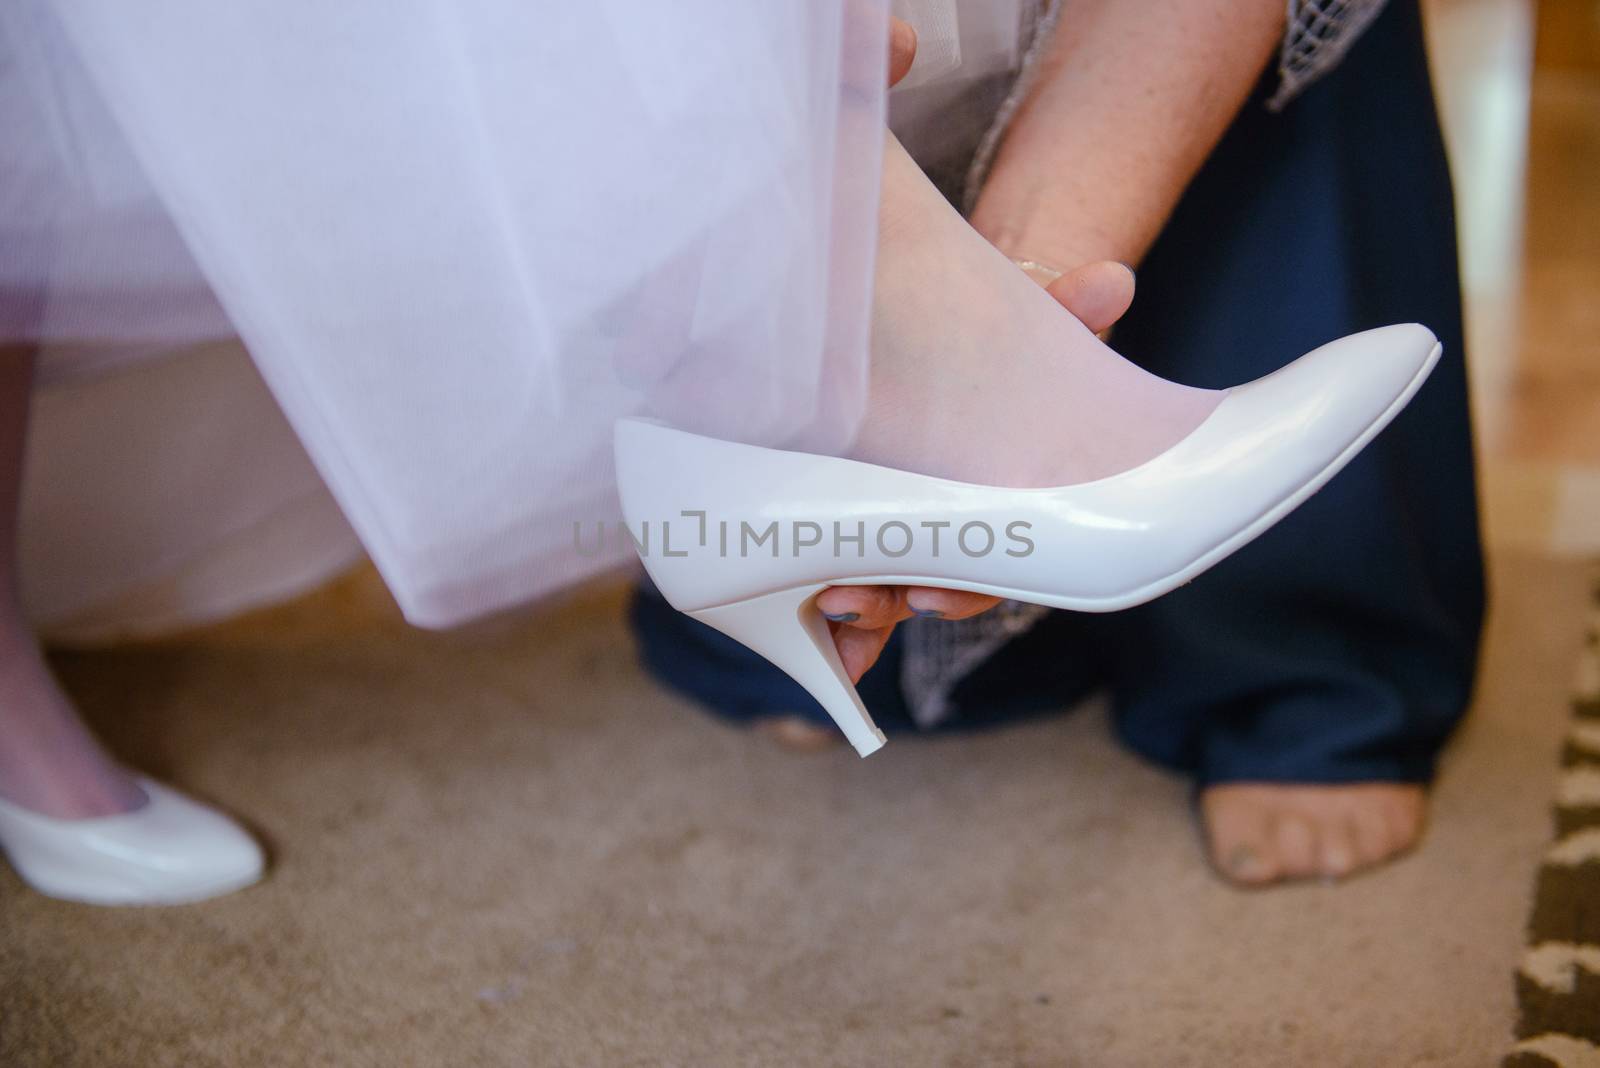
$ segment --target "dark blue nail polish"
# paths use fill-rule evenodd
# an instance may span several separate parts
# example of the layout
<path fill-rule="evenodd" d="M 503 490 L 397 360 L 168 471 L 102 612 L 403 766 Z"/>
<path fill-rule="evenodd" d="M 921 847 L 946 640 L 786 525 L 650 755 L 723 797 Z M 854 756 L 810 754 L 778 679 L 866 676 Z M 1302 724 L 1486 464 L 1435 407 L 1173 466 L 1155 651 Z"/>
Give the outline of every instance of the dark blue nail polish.
<path fill-rule="evenodd" d="M 913 613 L 919 617 L 925 618 L 940 619 L 944 618 L 944 612 L 936 609 L 922 609 L 912 608 Z"/>
<path fill-rule="evenodd" d="M 860 619 L 860 614 L 856 612 L 849 612 L 836 614 L 828 613 L 824 613 L 825 618 L 833 622 L 846 623 L 851 623 Z"/>

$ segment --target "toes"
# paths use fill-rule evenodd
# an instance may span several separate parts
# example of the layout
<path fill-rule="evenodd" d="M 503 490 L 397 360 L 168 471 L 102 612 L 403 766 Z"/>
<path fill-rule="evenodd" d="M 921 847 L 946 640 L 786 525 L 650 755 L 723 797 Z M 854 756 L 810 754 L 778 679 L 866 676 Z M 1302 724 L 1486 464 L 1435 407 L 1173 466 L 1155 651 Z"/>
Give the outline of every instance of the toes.
<path fill-rule="evenodd" d="M 1206 828 L 1211 861 L 1221 875 L 1239 885 L 1258 886 L 1273 882 L 1281 876 L 1275 848 L 1271 840 L 1272 827 L 1269 810 L 1238 790 L 1225 787 L 1213 787 L 1202 793 L 1202 813 Z"/>
<path fill-rule="evenodd" d="M 969 592 L 932 588 L 912 587 L 905 590 L 905 603 L 907 608 L 915 614 L 953 620 L 967 618 L 991 609 L 1001 602 L 1000 598 Z"/>
<path fill-rule="evenodd" d="M 1313 878 L 1340 879 L 1378 864 L 1411 847 L 1421 834 L 1426 799 L 1421 788 L 1391 784 L 1324 786 L 1261 784 L 1235 784 L 1208 789 L 1202 798 L 1214 863 L 1234 882 L 1251 885 L 1283 879 Z"/>
<path fill-rule="evenodd" d="M 1321 874 L 1321 855 L 1318 828 L 1312 820 L 1296 811 L 1279 811 L 1274 822 L 1272 838 L 1281 872 L 1285 878 L 1306 878 Z"/>
<path fill-rule="evenodd" d="M 1223 836 L 1214 836 L 1211 845 L 1213 863 L 1224 876 L 1240 885 L 1255 886 L 1268 884 L 1282 877 L 1270 839 L 1266 833 L 1230 840 Z"/>
<path fill-rule="evenodd" d="M 1317 844 L 1319 873 L 1326 879 L 1340 879 L 1349 875 L 1357 869 L 1361 861 L 1355 824 L 1338 813 L 1333 813 L 1327 818 L 1316 822 L 1315 829 Z"/>
<path fill-rule="evenodd" d="M 1356 870 L 1373 867 L 1404 852 L 1413 846 L 1420 835 L 1426 798 L 1421 787 L 1403 784 L 1367 783 L 1326 789 L 1326 795 L 1313 798 L 1318 807 L 1326 811 L 1330 822 L 1336 817 L 1341 817 L 1355 844 Z"/>
<path fill-rule="evenodd" d="M 1426 817 L 1426 795 L 1423 787 L 1412 785 L 1398 786 L 1386 810 L 1386 819 L 1391 839 L 1393 852 L 1398 853 L 1411 849 L 1421 837 Z"/>
<path fill-rule="evenodd" d="M 1349 819 L 1354 839 L 1357 858 L 1361 867 L 1373 866 L 1401 849 L 1401 839 L 1392 826 L 1388 810 L 1390 806 L 1382 804 L 1357 804 L 1350 810 Z"/>

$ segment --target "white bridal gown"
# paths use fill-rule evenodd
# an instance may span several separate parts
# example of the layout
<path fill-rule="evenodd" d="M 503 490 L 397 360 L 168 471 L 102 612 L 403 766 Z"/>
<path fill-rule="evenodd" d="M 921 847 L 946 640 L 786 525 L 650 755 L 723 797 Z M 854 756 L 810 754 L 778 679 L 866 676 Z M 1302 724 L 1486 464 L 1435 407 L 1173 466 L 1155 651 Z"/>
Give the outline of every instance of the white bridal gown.
<path fill-rule="evenodd" d="M 30 606 L 46 628 L 84 637 L 211 616 L 316 579 L 352 558 L 354 544 L 323 488 L 324 482 L 412 621 L 442 626 L 517 603 L 616 562 L 573 552 L 573 523 L 615 520 L 608 441 L 615 416 L 644 411 L 713 434 L 827 450 L 847 442 L 861 409 L 884 98 L 887 4 L 863 0 L 513 2 L 509 0 L 362 0 L 334 5 L 258 0 L 9 0 L 0 7 L 0 340 L 41 343 L 44 352 L 27 484 L 24 569 Z M 918 79 L 953 78 L 959 66 L 955 0 L 922 0 L 907 11 L 923 29 Z M 277 405 L 227 339 L 238 334 Z"/>
<path fill-rule="evenodd" d="M 72 347 L 47 359 L 40 463 L 30 474 L 30 512 L 56 510 L 29 527 L 30 598 L 69 625 L 103 599 L 103 583 L 169 570 L 171 563 L 306 497 L 307 471 L 283 456 L 282 437 L 210 454 L 247 387 L 158 399 L 166 425 L 152 428 L 129 407 L 92 426 L 48 395 L 69 378 L 119 358 L 237 333 L 331 493 L 412 620 L 444 626 L 536 595 L 615 561 L 576 556 L 571 523 L 614 519 L 608 430 L 616 415 L 641 411 L 726 436 L 836 447 L 850 436 L 860 405 L 882 115 L 886 14 L 870 1 L 528 3 L 505 0 L 365 0 L 336 4 L 248 0 L 6 0 L 0 18 L 0 335 Z M 83 433 L 96 437 L 82 462 L 55 453 Z M 96 505 L 153 490 L 128 508 Z"/>
<path fill-rule="evenodd" d="M 609 431 L 617 415 L 645 412 L 714 436 L 827 451 L 846 444 L 861 413 L 882 133 L 888 0 L 594 0 L 562 4 L 504 0 L 7 0 L 0 4 L 0 343 L 38 344 L 43 352 L 24 508 L 24 591 L 36 620 L 59 635 L 94 637 L 215 616 L 316 582 L 366 548 L 411 620 L 440 627 L 521 602 L 618 562 L 573 551 L 573 523 L 615 522 Z M 1015 69 L 1052 7 L 1044 0 L 892 0 L 919 31 L 919 61 L 895 98 L 895 126 L 919 159 L 960 138 L 949 108 L 973 82 Z"/>

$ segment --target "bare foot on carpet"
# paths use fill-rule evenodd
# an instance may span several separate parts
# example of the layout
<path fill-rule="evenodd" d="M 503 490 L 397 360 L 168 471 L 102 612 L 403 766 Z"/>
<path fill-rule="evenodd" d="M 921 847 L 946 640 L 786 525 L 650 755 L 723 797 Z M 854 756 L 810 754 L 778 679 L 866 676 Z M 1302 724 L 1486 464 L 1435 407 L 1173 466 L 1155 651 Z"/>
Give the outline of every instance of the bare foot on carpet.
<path fill-rule="evenodd" d="M 1257 887 L 1294 879 L 1340 879 L 1375 866 L 1412 848 L 1421 836 L 1426 816 L 1426 793 L 1420 785 L 1396 783 L 1364 783 L 1337 785 L 1266 783 L 1230 783 L 1212 787 L 1202 792 L 1200 805 L 1211 862 L 1221 875 L 1238 886 Z"/>

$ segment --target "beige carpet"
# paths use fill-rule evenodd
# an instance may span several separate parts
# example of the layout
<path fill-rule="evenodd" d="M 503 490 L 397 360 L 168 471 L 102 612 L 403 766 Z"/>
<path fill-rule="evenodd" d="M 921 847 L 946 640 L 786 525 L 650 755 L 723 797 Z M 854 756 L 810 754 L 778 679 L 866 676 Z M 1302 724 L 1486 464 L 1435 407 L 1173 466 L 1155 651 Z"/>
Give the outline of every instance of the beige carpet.
<path fill-rule="evenodd" d="M 64 678 L 124 757 L 249 816 L 276 856 L 271 881 L 227 900 L 168 911 L 99 910 L 45 901 L 0 872 L 0 1065 L 31 1066 L 394 1065 L 1491 1065 L 1506 1049 L 1533 874 L 1543 847 L 1586 591 L 1580 565 L 1502 558 L 1482 700 L 1439 785 L 1434 828 L 1421 854 L 1352 884 L 1244 894 L 1221 887 L 1199 860 L 1183 781 L 1140 764 L 1112 745 L 1101 708 L 980 737 L 897 741 L 866 762 L 843 752 L 801 758 L 709 721 L 654 689 L 635 667 L 613 588 L 475 634 L 429 635 L 400 626 L 367 575 L 275 612 L 153 647 L 62 657 Z"/>

